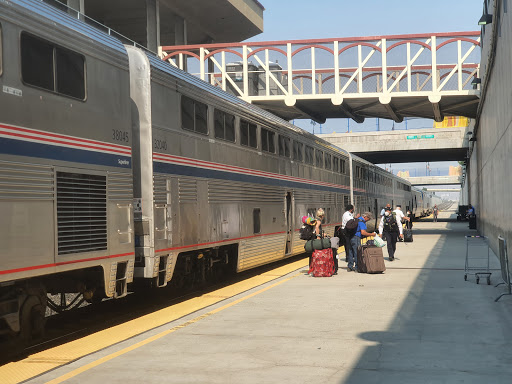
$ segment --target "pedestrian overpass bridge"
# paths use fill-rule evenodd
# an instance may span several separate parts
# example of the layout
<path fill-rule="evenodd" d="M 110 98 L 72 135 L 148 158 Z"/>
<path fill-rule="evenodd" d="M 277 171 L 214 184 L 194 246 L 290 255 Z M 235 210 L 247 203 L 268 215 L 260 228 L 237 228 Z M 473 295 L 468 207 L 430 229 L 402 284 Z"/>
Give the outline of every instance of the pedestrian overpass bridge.
<path fill-rule="evenodd" d="M 462 176 L 458 175 L 453 176 L 434 176 L 412 177 L 404 177 L 404 179 L 409 181 L 413 186 L 439 185 L 460 185 L 462 182 Z"/>
<path fill-rule="evenodd" d="M 351 38 L 257 42 L 174 46 L 159 46 L 159 54 L 162 59 L 252 103 L 272 112 L 286 120 L 306 118 L 322 123 L 328 118 L 350 118 L 361 124 L 366 117 L 385 118 L 400 122 L 406 117 L 421 117 L 442 121 L 445 116 L 458 116 L 475 117 L 479 98 L 479 85 L 472 85 L 479 76 L 480 48 L 480 32 L 467 32 L 384 36 Z"/>

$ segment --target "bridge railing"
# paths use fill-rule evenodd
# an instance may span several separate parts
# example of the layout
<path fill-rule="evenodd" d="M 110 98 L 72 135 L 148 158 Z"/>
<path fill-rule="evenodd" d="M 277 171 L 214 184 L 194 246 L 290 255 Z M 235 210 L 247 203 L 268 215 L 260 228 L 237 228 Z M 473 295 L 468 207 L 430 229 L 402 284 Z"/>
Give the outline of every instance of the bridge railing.
<path fill-rule="evenodd" d="M 173 65 L 196 75 L 202 79 L 233 93 L 249 101 L 253 100 L 284 99 L 287 105 L 293 105 L 298 98 L 330 98 L 335 105 L 341 104 L 344 98 L 367 96 L 380 98 L 381 103 L 394 96 L 429 96 L 434 99 L 444 94 L 469 92 L 473 90 L 471 80 L 478 75 L 480 56 L 480 32 L 448 33 L 384 36 L 355 38 L 304 40 L 175 46 L 163 46 L 159 48 L 159 56 Z"/>

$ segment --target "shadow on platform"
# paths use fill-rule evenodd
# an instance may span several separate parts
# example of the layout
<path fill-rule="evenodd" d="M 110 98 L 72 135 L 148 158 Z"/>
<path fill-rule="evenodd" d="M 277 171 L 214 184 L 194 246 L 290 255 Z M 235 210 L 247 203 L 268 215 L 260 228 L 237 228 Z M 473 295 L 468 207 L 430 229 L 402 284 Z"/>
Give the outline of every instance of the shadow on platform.
<path fill-rule="evenodd" d="M 480 382 L 509 383 L 512 372 L 512 350 L 509 343 L 512 338 L 512 300 L 495 303 L 493 299 L 500 293 L 499 288 L 486 285 L 476 285 L 474 279 L 464 282 L 461 270 L 451 270 L 449 266 L 460 266 L 464 270 L 465 241 L 463 237 L 469 231 L 464 223 L 451 224 L 445 229 L 417 229 L 416 235 L 445 235 L 437 241 L 409 292 L 387 331 L 371 331 L 358 334 L 360 338 L 375 343 L 364 350 L 349 375 L 339 384 L 454 383 L 476 383 Z M 492 283 L 497 284 L 499 273 L 493 274 Z"/>

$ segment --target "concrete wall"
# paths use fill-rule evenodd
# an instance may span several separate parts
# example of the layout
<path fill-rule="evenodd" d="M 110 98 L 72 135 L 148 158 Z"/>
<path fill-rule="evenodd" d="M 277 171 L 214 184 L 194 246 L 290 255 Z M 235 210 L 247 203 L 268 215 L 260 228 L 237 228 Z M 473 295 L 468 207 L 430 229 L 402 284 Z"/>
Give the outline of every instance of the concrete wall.
<path fill-rule="evenodd" d="M 482 79 L 482 87 L 485 83 L 488 88 L 485 98 L 481 100 L 482 110 L 477 128 L 476 141 L 470 158 L 468 187 L 469 203 L 475 205 L 478 218 L 477 224 L 480 233 L 490 238 L 493 250 L 497 252 L 497 237 L 500 233 L 507 238 L 508 244 L 512 243 L 512 151 L 512 131 L 510 127 L 512 122 L 512 1 L 508 0 L 508 6 L 505 12 L 501 0 L 490 0 L 490 10 L 493 14 L 493 23 L 485 27 L 485 34 L 483 39 L 482 62 L 480 75 Z M 489 65 L 493 35 L 493 26 L 497 28 L 496 38 L 497 46 L 494 66 Z M 501 11 L 497 14 L 493 11 L 497 1 L 501 2 Z M 484 76 L 491 67 L 493 72 Z M 512 249 L 509 244 L 509 255 L 512 255 Z"/>

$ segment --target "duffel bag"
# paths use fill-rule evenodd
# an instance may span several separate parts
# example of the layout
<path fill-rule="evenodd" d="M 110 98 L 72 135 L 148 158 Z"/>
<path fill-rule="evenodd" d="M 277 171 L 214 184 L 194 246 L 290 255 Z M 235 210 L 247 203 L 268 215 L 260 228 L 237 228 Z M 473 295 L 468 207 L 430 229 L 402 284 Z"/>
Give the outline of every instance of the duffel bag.
<path fill-rule="evenodd" d="M 331 248 L 331 242 L 329 238 L 322 238 L 320 239 L 310 240 L 306 242 L 305 247 L 305 251 L 309 253 L 311 253 L 315 250 L 319 250 Z"/>

